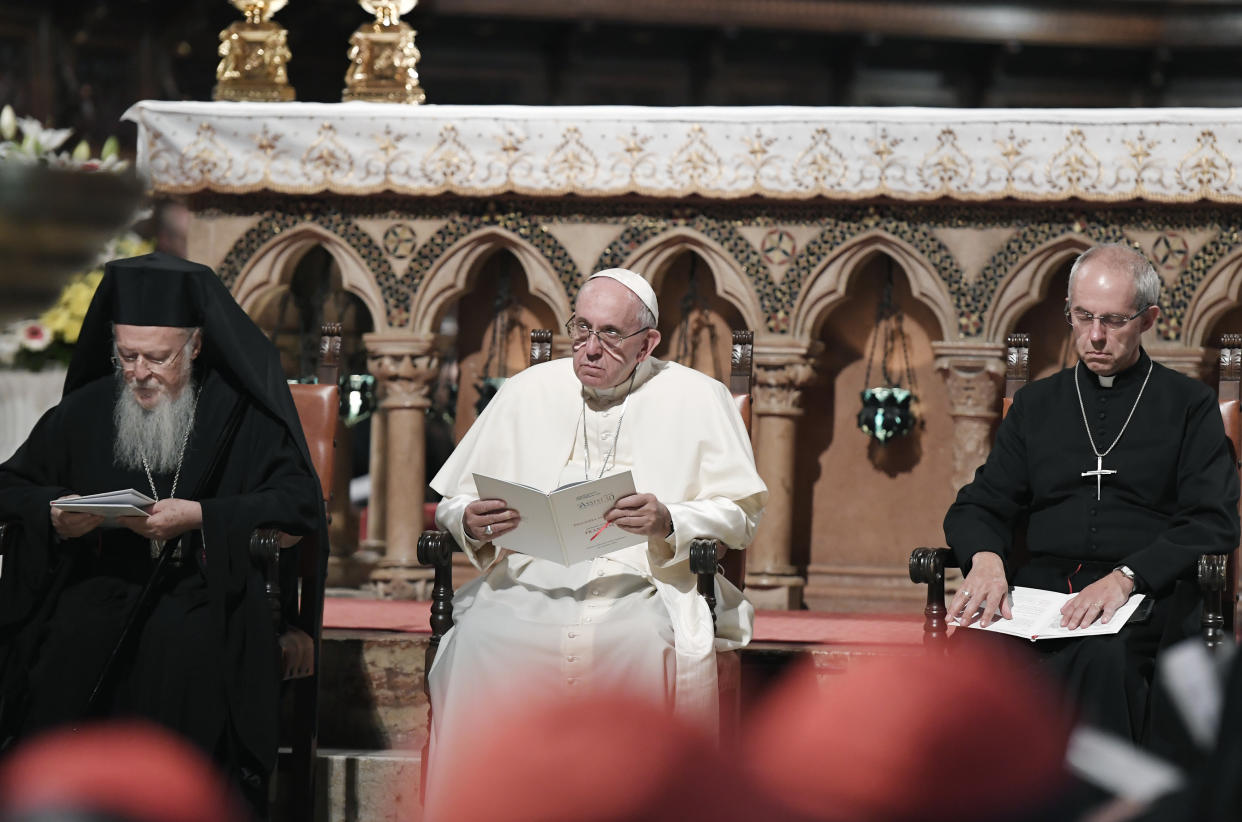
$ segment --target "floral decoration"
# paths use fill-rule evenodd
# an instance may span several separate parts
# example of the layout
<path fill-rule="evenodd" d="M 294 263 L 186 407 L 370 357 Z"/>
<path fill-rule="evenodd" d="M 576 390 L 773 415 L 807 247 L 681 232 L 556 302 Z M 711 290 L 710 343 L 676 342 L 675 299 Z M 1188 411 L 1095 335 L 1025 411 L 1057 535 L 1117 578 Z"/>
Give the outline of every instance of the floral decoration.
<path fill-rule="evenodd" d="M 19 320 L 0 332 L 0 366 L 37 371 L 54 364 L 67 365 L 72 356 L 87 309 L 103 276 L 103 264 L 108 260 L 142 255 L 153 250 L 154 244 L 132 232 L 127 232 L 109 243 L 97 260 L 96 267 L 86 273 L 75 276 L 63 288 L 56 302 L 36 319 Z"/>
<path fill-rule="evenodd" d="M 19 320 L 0 330 L 0 366 L 37 371 L 54 364 L 67 365 L 72 356 L 86 311 L 103 276 L 103 264 L 108 260 L 144 254 L 154 249 L 152 244 L 131 231 L 112 239 L 98 257 L 92 269 L 71 279 L 62 290 L 56 302 L 36 319 Z M 0 163 L 40 163 L 50 167 L 86 171 L 119 172 L 127 168 L 129 163 L 119 157 L 117 139 L 111 136 L 104 144 L 99 157 L 93 157 L 88 143 L 84 139 L 70 152 L 60 151 L 71 135 L 71 130 L 45 127 L 32 117 L 17 117 L 11 106 L 5 106 L 0 112 Z"/>

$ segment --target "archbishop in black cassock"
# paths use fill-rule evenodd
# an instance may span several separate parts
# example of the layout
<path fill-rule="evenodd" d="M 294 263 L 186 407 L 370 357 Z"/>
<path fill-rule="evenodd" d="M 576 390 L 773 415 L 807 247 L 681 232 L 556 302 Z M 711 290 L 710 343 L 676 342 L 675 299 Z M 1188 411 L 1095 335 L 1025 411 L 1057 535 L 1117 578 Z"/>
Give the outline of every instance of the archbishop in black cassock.
<path fill-rule="evenodd" d="M 1078 594 L 1063 610 L 1064 624 L 1077 628 L 1108 617 L 1136 590 L 1151 597 L 1155 605 L 1148 619 L 1131 621 L 1115 636 L 1040 641 L 1033 646 L 1046 665 L 1060 676 L 1085 719 L 1141 743 L 1149 741 L 1151 679 L 1157 650 L 1198 630 L 1198 602 L 1194 576 L 1200 554 L 1232 552 L 1239 543 L 1237 470 L 1211 388 L 1152 361 L 1140 345 L 1141 333 L 1155 325 L 1160 280 L 1145 258 L 1125 246 L 1099 246 L 1083 254 L 1073 267 L 1066 310 L 1079 359 L 1075 366 L 1021 388 L 1000 426 L 994 448 L 972 482 L 963 488 L 945 518 L 944 531 L 967 576 L 950 607 L 951 616 L 982 611 L 985 622 L 1008 613 L 1007 584 Z M 1015 532 L 1025 523 L 1026 557 L 1015 550 Z M 1113 473 L 1083 476 L 1101 467 Z"/>
<path fill-rule="evenodd" d="M 0 519 L 18 524 L 0 575 L 0 747 L 51 726 L 80 722 L 98 715 L 146 717 L 183 734 L 217 760 L 259 806 L 275 759 L 278 676 L 277 640 L 260 573 L 249 556 L 249 535 L 257 526 L 273 526 L 291 534 L 315 536 L 306 542 L 326 554 L 327 544 L 321 493 L 276 351 L 209 268 L 159 252 L 108 264 L 84 323 L 60 403 L 41 419 L 25 444 L 0 469 Z M 118 455 L 119 407 L 135 401 L 146 411 L 185 392 L 197 393 L 190 407 L 188 434 L 174 436 L 173 459 L 160 461 L 139 440 L 140 459 Z M 131 488 L 160 499 L 149 520 L 133 517 L 106 523 L 85 513 L 53 522 L 48 504 L 57 498 Z M 179 541 L 94 702 L 87 704 L 97 680 L 155 565 L 152 536 Z"/>

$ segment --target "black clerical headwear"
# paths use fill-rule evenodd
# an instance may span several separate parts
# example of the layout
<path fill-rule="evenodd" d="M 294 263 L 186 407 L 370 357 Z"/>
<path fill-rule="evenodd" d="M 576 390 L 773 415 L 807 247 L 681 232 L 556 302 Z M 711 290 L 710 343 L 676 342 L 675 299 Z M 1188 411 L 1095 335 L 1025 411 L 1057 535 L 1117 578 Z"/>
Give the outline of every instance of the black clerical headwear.
<path fill-rule="evenodd" d="M 145 326 L 194 327 L 203 324 L 202 312 L 197 309 L 193 294 L 191 273 L 200 270 L 212 274 L 206 267 L 160 252 L 155 252 L 141 256 L 108 262 L 105 269 L 114 279 L 112 314 L 112 323 Z"/>

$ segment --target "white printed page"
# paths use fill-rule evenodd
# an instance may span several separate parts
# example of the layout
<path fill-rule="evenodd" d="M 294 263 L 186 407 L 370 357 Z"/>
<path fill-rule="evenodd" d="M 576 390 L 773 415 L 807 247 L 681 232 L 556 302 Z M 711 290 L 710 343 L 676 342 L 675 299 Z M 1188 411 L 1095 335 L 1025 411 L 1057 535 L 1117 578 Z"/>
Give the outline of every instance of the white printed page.
<path fill-rule="evenodd" d="M 618 474 L 560 489 L 550 496 L 554 515 L 560 525 L 560 534 L 564 544 L 568 564 L 591 560 L 598 556 L 647 541 L 643 535 L 629 533 L 604 519 L 604 514 L 611 509 L 617 500 L 636 492 L 631 473 L 626 471 Z"/>
<path fill-rule="evenodd" d="M 155 500 L 133 489 L 127 489 L 77 497 L 70 499 L 52 501 L 51 505 L 65 511 L 89 513 L 103 516 L 110 519 L 122 516 L 148 516 L 146 507 L 154 504 Z"/>
<path fill-rule="evenodd" d="M 1116 634 L 1143 601 L 1143 594 L 1132 595 L 1126 604 L 1119 609 L 1107 624 L 1096 621 L 1085 627 L 1074 629 L 1060 627 L 1061 609 L 1074 595 L 1016 586 L 1012 590 L 1011 606 L 1013 618 L 1009 620 L 1000 618 L 985 628 L 976 622 L 966 626 L 971 628 L 1022 637 L 1033 641 L 1052 638 L 1073 638 L 1086 636 Z"/>
<path fill-rule="evenodd" d="M 548 496 L 542 492 L 524 485 L 509 482 L 477 474 L 473 475 L 480 499 L 503 499 L 508 507 L 518 511 L 522 519 L 515 529 L 491 540 L 498 547 L 563 564 L 567 564 Z"/>

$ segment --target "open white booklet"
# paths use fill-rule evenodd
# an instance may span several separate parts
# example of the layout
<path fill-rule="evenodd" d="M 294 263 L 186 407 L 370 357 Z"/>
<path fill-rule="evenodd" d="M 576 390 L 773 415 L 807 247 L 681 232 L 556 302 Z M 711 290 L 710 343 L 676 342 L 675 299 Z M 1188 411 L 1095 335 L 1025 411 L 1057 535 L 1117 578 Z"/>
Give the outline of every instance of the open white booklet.
<path fill-rule="evenodd" d="M 123 490 L 107 492 L 61 500 L 52 500 L 51 505 L 65 511 L 90 513 L 100 515 L 110 519 L 122 516 L 149 516 L 145 508 L 155 503 L 155 500 L 131 488 Z"/>
<path fill-rule="evenodd" d="M 1106 625 L 1097 620 L 1088 626 L 1072 629 L 1061 627 L 1061 608 L 1076 594 L 1067 594 L 1039 589 L 1016 586 L 1012 590 L 1012 619 L 999 618 L 985 628 L 976 622 L 965 627 L 1019 636 L 1034 641 L 1042 639 L 1073 638 L 1086 636 L 1114 634 L 1120 631 L 1144 599 L 1144 594 L 1133 594 Z"/>
<path fill-rule="evenodd" d="M 636 493 L 632 475 L 626 471 L 615 475 L 565 486 L 547 494 L 531 487 L 477 474 L 473 475 L 480 499 L 501 499 L 521 515 L 521 522 L 515 529 L 491 540 L 498 547 L 553 561 L 567 566 L 646 541 L 646 536 L 627 532 L 605 520 L 604 515 L 618 499 Z"/>

